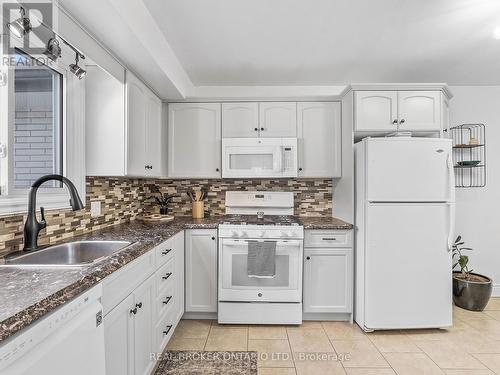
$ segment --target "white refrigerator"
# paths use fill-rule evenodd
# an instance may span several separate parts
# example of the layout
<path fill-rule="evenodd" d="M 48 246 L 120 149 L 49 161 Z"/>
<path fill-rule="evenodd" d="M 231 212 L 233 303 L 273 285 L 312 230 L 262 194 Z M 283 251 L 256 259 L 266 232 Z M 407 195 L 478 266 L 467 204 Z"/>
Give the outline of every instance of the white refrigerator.
<path fill-rule="evenodd" d="M 454 218 L 455 206 L 454 169 L 452 161 L 452 144 L 450 139 L 428 138 L 395 137 L 391 138 L 366 138 L 355 145 L 356 193 L 355 286 L 355 322 L 366 331 L 390 329 L 435 328 L 452 326 L 452 264 L 451 247 L 454 240 Z"/>

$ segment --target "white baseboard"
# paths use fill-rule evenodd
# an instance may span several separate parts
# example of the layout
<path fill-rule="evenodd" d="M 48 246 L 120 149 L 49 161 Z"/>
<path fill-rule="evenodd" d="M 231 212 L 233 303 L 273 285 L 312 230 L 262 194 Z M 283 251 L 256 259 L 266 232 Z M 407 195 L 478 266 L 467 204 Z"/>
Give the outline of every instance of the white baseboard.
<path fill-rule="evenodd" d="M 303 320 L 306 321 L 347 321 L 352 322 L 352 314 L 350 313 L 303 313 Z"/>
<path fill-rule="evenodd" d="M 493 286 L 492 297 L 500 297 L 500 284 L 494 284 Z"/>
<path fill-rule="evenodd" d="M 217 313 L 215 312 L 211 313 L 205 312 L 185 312 L 182 317 L 182 319 L 206 320 L 217 320 Z"/>

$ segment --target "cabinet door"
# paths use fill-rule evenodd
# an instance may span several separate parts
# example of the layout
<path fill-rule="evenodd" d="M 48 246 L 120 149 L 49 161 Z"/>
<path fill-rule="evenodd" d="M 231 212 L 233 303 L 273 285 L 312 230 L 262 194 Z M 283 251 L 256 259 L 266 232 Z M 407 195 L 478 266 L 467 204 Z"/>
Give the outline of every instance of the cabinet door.
<path fill-rule="evenodd" d="M 299 155 L 298 168 L 298 177 L 341 177 L 341 111 L 340 103 L 327 102 L 321 103 L 308 102 L 308 103 L 297 103 Z"/>
<path fill-rule="evenodd" d="M 126 88 L 127 96 L 126 100 L 127 112 L 127 175 L 138 176 L 145 176 L 146 154 L 146 134 L 145 130 L 146 118 L 147 94 L 147 89 L 143 83 L 127 71 L 127 79 Z"/>
<path fill-rule="evenodd" d="M 397 110 L 397 91 L 357 91 L 355 94 L 355 131 L 397 131 L 397 126 L 398 115 Z"/>
<path fill-rule="evenodd" d="M 187 230 L 185 233 L 185 279 L 186 283 L 185 304 L 185 312 L 217 312 L 217 230 Z"/>
<path fill-rule="evenodd" d="M 398 91 L 398 105 L 400 128 L 401 130 L 418 131 L 441 131 L 441 91 Z"/>
<path fill-rule="evenodd" d="M 133 343 L 134 341 L 133 332 L 133 315 L 130 311 L 134 305 L 134 300 L 131 294 L 105 316 L 104 321 L 105 352 L 106 372 L 107 375 L 133 375 L 134 361 Z"/>
<path fill-rule="evenodd" d="M 149 166 L 145 170 L 145 175 L 153 177 L 162 177 L 163 165 L 161 154 L 162 143 L 166 142 L 166 138 L 163 137 L 161 115 L 162 107 L 161 100 L 152 93 L 147 97 L 146 110 L 146 116 L 147 120 L 145 129 L 146 133 L 145 166 Z"/>
<path fill-rule="evenodd" d="M 259 112 L 258 103 L 222 103 L 222 133 L 224 138 L 240 138 L 257 137 L 259 133 Z"/>
<path fill-rule="evenodd" d="M 186 103 L 175 103 L 169 105 L 168 142 L 168 176 L 176 178 L 221 178 L 221 114 L 220 104 Z"/>
<path fill-rule="evenodd" d="M 98 66 L 92 66 L 86 65 L 87 74 L 85 78 L 85 143 L 86 147 L 85 158 L 86 176 L 125 176 L 125 170 L 126 141 L 125 134 L 125 86 L 119 81 Z"/>
<path fill-rule="evenodd" d="M 352 249 L 312 248 L 304 251 L 305 258 L 304 263 L 304 312 L 309 313 L 347 313 L 351 312 L 352 290 L 352 281 L 353 277 L 352 266 Z"/>
<path fill-rule="evenodd" d="M 156 323 L 155 314 L 155 308 L 154 304 L 156 295 L 155 280 L 154 276 L 151 276 L 133 292 L 135 308 L 137 308 L 136 314 L 133 314 L 134 326 L 134 375 L 144 375 L 149 374 L 155 362 L 150 360 L 150 356 L 155 350 L 155 337 L 153 334 L 153 328 Z"/>
<path fill-rule="evenodd" d="M 264 102 L 259 104 L 259 114 L 260 136 L 263 137 L 297 137 L 297 104 L 294 102 Z"/>

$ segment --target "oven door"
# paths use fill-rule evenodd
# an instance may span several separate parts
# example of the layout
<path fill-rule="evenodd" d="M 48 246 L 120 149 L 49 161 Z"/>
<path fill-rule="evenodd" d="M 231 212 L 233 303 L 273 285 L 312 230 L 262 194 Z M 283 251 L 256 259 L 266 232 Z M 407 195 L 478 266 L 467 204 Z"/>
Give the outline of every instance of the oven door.
<path fill-rule="evenodd" d="M 264 140 L 258 139 L 246 139 L 235 138 L 231 139 L 223 139 L 222 145 L 223 153 L 222 178 L 253 177 L 280 177 L 282 174 L 282 153 L 281 140 L 277 139 L 268 139 Z"/>
<path fill-rule="evenodd" d="M 248 251 L 248 240 L 223 239 L 219 240 L 219 301 L 229 302 L 233 301 L 262 302 L 302 302 L 302 268 L 303 240 L 276 240 L 276 275 L 272 278 L 262 278 L 248 277 L 247 265 Z"/>

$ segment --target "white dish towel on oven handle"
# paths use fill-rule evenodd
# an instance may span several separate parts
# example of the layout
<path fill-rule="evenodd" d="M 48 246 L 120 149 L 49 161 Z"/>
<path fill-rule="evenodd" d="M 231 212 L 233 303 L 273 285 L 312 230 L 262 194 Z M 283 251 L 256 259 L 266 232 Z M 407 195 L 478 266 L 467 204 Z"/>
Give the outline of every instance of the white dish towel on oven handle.
<path fill-rule="evenodd" d="M 248 277 L 257 278 L 274 278 L 276 274 L 276 241 L 248 241 L 247 271 Z"/>

